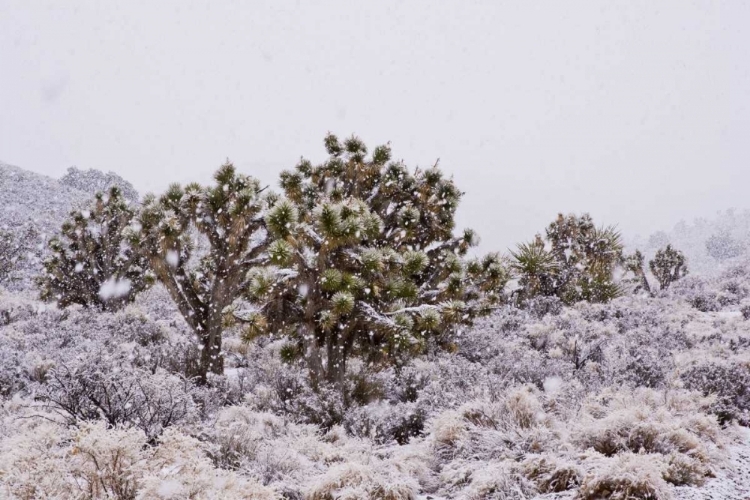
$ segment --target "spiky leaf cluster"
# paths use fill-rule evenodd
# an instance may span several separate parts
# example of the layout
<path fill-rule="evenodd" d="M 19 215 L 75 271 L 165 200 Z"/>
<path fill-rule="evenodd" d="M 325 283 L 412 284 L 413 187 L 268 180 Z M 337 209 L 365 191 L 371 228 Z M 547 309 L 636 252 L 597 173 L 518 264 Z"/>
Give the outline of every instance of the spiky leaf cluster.
<path fill-rule="evenodd" d="M 323 141 L 330 157 L 319 166 L 302 159 L 295 169 L 280 174 L 284 197 L 276 201 L 266 217 L 266 223 L 284 254 L 275 263 L 279 270 L 286 270 L 274 294 L 251 294 L 250 298 L 261 304 L 270 332 L 285 331 L 299 338 L 311 366 L 327 359 L 326 375 L 329 379 L 341 376 L 348 355 L 359 354 L 371 360 L 393 360 L 400 355 L 423 351 L 432 339 L 445 342 L 458 326 L 469 322 L 499 300 L 507 278 L 506 269 L 498 254 L 467 262 L 463 257 L 478 241 L 472 230 L 454 236 L 455 212 L 462 194 L 451 179 L 445 178 L 437 166 L 423 170 L 408 170 L 403 163 L 391 160 L 390 146 L 377 146 L 370 156 L 364 143 L 354 136 L 341 142 L 335 135 L 328 135 Z"/>
<path fill-rule="evenodd" d="M 133 243 L 138 245 L 147 257 L 158 279 L 166 287 L 185 319 L 203 341 L 201 366 L 203 371 L 222 372 L 221 343 L 222 313 L 252 281 L 249 271 L 254 267 L 265 262 L 270 239 L 266 237 L 264 214 L 268 201 L 256 179 L 237 173 L 232 163 L 225 163 L 215 174 L 215 186 L 192 184 L 186 186 L 172 185 L 160 198 L 150 195 L 144 198 L 144 205 L 139 218 L 140 231 L 133 235 Z M 286 259 L 285 248 L 273 248 L 272 256 L 279 261 Z"/>
<path fill-rule="evenodd" d="M 148 262 L 128 240 L 128 233 L 132 231 L 134 212 L 117 187 L 112 187 L 107 194 L 98 193 L 90 210 L 74 211 L 63 225 L 60 236 L 50 241 L 51 256 L 44 262 L 45 274 L 39 278 L 42 299 L 56 301 L 62 307 L 74 304 L 96 307 L 106 310 L 120 309 L 153 281 Z"/>
<path fill-rule="evenodd" d="M 532 243 L 520 245 L 516 252 L 512 253 L 514 261 L 512 267 L 518 277 L 521 288 L 519 295 L 520 301 L 536 296 L 556 296 L 568 304 L 583 300 L 594 302 L 605 302 L 620 295 L 622 291 L 614 277 L 614 272 L 623 262 L 621 236 L 614 227 L 596 227 L 588 213 L 581 216 L 559 214 L 556 220 L 547 227 L 544 237 L 538 235 Z"/>

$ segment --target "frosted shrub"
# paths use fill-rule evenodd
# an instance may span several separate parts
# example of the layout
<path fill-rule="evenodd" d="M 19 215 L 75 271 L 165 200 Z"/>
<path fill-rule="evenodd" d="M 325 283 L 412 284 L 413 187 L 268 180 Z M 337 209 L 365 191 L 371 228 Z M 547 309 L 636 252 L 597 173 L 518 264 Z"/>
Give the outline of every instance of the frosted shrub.
<path fill-rule="evenodd" d="M 203 447 L 200 442 L 175 430 L 169 429 L 159 438 L 159 446 L 155 447 L 147 456 L 146 469 L 141 480 L 142 487 L 136 498 L 145 500 L 153 498 L 169 500 L 177 500 L 186 498 L 207 499 L 219 498 L 230 500 L 279 500 L 280 496 L 268 488 L 262 486 L 255 481 L 225 470 L 214 468 L 210 460 L 203 451 Z"/>
<path fill-rule="evenodd" d="M 75 497 L 75 484 L 61 480 L 68 470 L 64 465 L 64 459 L 67 450 L 63 448 L 65 441 L 70 439 L 67 432 L 55 423 L 40 419 L 22 421 L 14 425 L 14 433 L 9 436 L 0 436 L 0 497 L 28 500 L 40 498 L 56 498 Z"/>
<path fill-rule="evenodd" d="M 598 500 L 602 499 L 617 500 L 670 500 L 672 496 L 670 489 L 662 476 L 664 469 L 663 463 L 657 459 L 648 455 L 626 454 L 607 460 L 601 469 L 588 474 L 583 480 L 577 496 L 582 500 Z"/>
<path fill-rule="evenodd" d="M 573 462 L 567 461 L 549 453 L 539 455 L 531 456 L 522 462 L 522 469 L 524 474 L 527 478 L 535 483 L 538 490 L 543 493 L 560 492 L 575 488 L 581 483 L 582 475 L 581 468 Z"/>
<path fill-rule="evenodd" d="M 706 395 L 714 395 L 717 399 L 711 409 L 723 424 L 733 419 L 744 425 L 750 425 L 750 362 L 744 361 L 726 361 L 716 360 L 701 363 L 688 369 L 682 374 L 682 378 L 687 388 L 697 390 Z"/>
<path fill-rule="evenodd" d="M 71 370 L 64 367 L 54 369 L 40 396 L 49 408 L 68 418 L 71 423 L 102 418 L 110 425 L 130 424 L 142 429 L 151 439 L 170 425 L 192 421 L 196 416 L 197 410 L 191 394 L 191 383 L 161 370 L 151 373 L 135 368 L 122 367 L 114 371 L 94 365 L 83 365 Z"/>
<path fill-rule="evenodd" d="M 668 457 L 672 465 L 670 479 L 682 485 L 686 481 L 694 481 L 689 484 L 700 484 L 706 474 L 710 474 L 710 465 L 717 445 L 714 441 L 718 433 L 717 423 L 705 417 L 700 418 L 703 402 L 693 394 L 674 394 L 674 404 L 660 400 L 657 393 L 643 389 L 632 394 L 624 393 L 616 394 L 606 393 L 589 401 L 584 407 L 585 413 L 572 440 L 582 449 L 590 448 L 606 456 L 624 456 L 630 453 L 645 453 Z M 702 472 L 703 476 L 699 477 L 697 472 Z M 686 467 L 692 470 L 687 474 Z M 693 404 L 686 404 L 691 399 Z"/>
<path fill-rule="evenodd" d="M 103 423 L 84 424 L 75 438 L 75 443 L 71 452 L 74 456 L 70 462 L 71 471 L 82 494 L 89 498 L 112 498 L 125 500 L 135 498 L 138 487 L 138 480 L 143 452 L 147 439 L 143 432 L 135 429 L 117 428 L 107 429 Z"/>
<path fill-rule="evenodd" d="M 372 403 L 363 407 L 352 408 L 347 414 L 343 424 L 346 430 L 352 435 L 370 438 L 379 443 L 386 443 L 395 441 L 402 445 L 409 442 L 410 438 L 421 435 L 425 420 L 424 413 L 419 410 L 414 403 L 407 403 L 393 404 L 386 401 Z"/>
<path fill-rule="evenodd" d="M 266 413 L 257 413 L 243 407 L 230 407 L 221 411 L 217 417 L 214 427 L 207 436 L 213 446 L 211 452 L 215 463 L 223 468 L 239 470 L 257 479 L 264 484 L 300 484 L 305 477 L 316 471 L 313 461 L 330 453 L 329 447 L 319 441 L 319 431 L 315 426 L 291 424 L 279 417 Z"/>
<path fill-rule="evenodd" d="M 441 471 L 440 478 L 446 485 L 446 493 L 452 498 L 460 498 L 470 500 L 522 500 L 533 497 L 536 488 L 510 463 L 489 461 L 487 462 L 461 462 L 453 463 Z"/>
<path fill-rule="evenodd" d="M 400 475 L 387 463 L 374 459 L 368 464 L 343 463 L 331 467 L 328 472 L 309 489 L 306 496 L 307 500 L 415 500 L 420 488 L 416 480 L 409 477 Z"/>
<path fill-rule="evenodd" d="M 217 498 L 236 500 L 279 500 L 280 496 L 251 479 L 242 477 L 232 472 L 214 468 L 200 442 L 173 429 L 167 430 L 153 446 L 147 446 L 147 437 L 141 430 L 127 427 L 111 428 L 101 421 L 84 424 L 78 428 L 62 426 L 45 420 L 22 427 L 12 438 L 0 440 L 0 497 L 25 499 L 52 498 L 164 499 L 181 500 L 187 498 L 206 500 Z"/>

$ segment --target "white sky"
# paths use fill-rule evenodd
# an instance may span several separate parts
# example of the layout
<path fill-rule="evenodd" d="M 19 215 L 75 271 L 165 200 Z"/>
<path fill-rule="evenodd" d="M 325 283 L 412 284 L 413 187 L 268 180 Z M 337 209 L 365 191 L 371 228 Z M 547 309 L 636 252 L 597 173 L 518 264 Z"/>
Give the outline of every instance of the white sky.
<path fill-rule="evenodd" d="M 278 171 L 293 166 L 301 155 L 321 161 L 324 133 L 358 134 L 371 146 L 391 140 L 395 155 L 413 166 L 430 166 L 436 159 L 466 193 L 459 213 L 461 224 L 474 226 L 483 238 L 482 250 L 504 250 L 540 230 L 560 211 L 589 211 L 599 223 L 617 223 L 628 236 L 644 234 L 729 207 L 750 208 L 750 2 L 742 1 L 436 2 L 134 1 L 51 2 L 0 0 L 0 160 L 59 178 L 70 165 L 118 172 L 143 192 L 163 189 L 170 182 L 208 181 L 212 172 L 228 157 L 241 169 L 276 187 Z"/>

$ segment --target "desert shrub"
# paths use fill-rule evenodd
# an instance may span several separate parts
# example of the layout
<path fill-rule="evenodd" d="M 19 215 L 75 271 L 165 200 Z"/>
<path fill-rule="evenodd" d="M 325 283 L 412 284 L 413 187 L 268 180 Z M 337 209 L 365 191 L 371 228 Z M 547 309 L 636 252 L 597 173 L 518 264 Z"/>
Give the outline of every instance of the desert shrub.
<path fill-rule="evenodd" d="M 380 401 L 361 407 L 353 408 L 347 413 L 343 423 L 344 428 L 352 435 L 370 438 L 379 443 L 387 443 L 395 441 L 399 444 L 407 444 L 412 437 L 422 436 L 426 419 L 425 411 L 414 403 L 399 403 L 395 404 L 385 401 Z"/>
<path fill-rule="evenodd" d="M 639 355 L 635 353 L 630 353 L 630 358 L 620 376 L 622 381 L 636 387 L 658 388 L 664 386 L 671 364 L 670 360 L 658 357 L 657 353 L 647 351 L 646 353 Z"/>
<path fill-rule="evenodd" d="M 108 498 L 120 500 L 155 498 L 177 500 L 187 498 L 208 498 L 266 500 L 278 500 L 280 496 L 251 479 L 242 477 L 233 472 L 215 468 L 206 454 L 203 445 L 197 440 L 172 429 L 168 430 L 151 446 L 147 446 L 147 436 L 139 429 L 118 426 L 113 428 L 101 421 L 70 427 L 37 418 L 21 428 L 13 437 L 0 441 L 0 492 L 6 498 L 34 499 L 39 498 Z"/>
<path fill-rule="evenodd" d="M 374 460 L 372 464 L 344 463 L 335 465 L 307 491 L 306 499 L 311 500 L 415 500 L 420 489 L 417 481 L 407 476 L 397 474 L 394 468 L 385 467 L 381 461 Z"/>
<path fill-rule="evenodd" d="M 68 419 L 71 424 L 81 421 L 104 419 L 111 427 L 126 424 L 139 428 L 151 439 L 156 438 L 167 426 L 188 422 L 196 418 L 197 409 L 191 393 L 192 387 L 190 382 L 160 369 L 153 373 L 127 366 L 109 366 L 93 361 L 73 368 L 62 365 L 53 369 L 46 384 L 41 387 L 39 397 L 47 407 Z"/>
<path fill-rule="evenodd" d="M 24 250 L 14 234 L 0 229 L 0 283 L 10 279 L 12 273 L 16 268 L 23 257 Z"/>
<path fill-rule="evenodd" d="M 578 429 L 575 433 L 573 440 L 581 449 L 591 449 L 606 456 L 612 456 L 629 451 L 635 453 L 643 452 L 667 455 L 673 452 L 688 454 L 708 460 L 708 448 L 716 434 L 717 422 L 696 419 L 707 403 L 695 397 L 695 393 L 680 394 L 676 393 L 671 396 L 675 402 L 660 400 L 657 392 L 646 389 L 642 389 L 632 392 L 623 392 L 616 395 L 608 391 L 588 400 L 584 406 L 584 414 L 578 422 Z M 684 401 L 688 398 L 696 398 L 688 406 Z"/>
<path fill-rule="evenodd" d="M 678 486 L 686 486 L 694 485 L 699 486 L 703 485 L 707 477 L 713 476 L 712 472 L 703 461 L 685 454 L 672 452 L 669 456 L 666 469 L 663 473 L 663 478 L 669 483 Z"/>
<path fill-rule="evenodd" d="M 647 455 L 624 454 L 613 459 L 609 459 L 602 469 L 587 475 L 583 480 L 577 496 L 582 500 L 598 500 L 602 499 L 621 500 L 668 500 L 672 498 L 671 491 L 663 478 L 664 466 L 659 460 Z"/>
<path fill-rule="evenodd" d="M 690 302 L 694 308 L 702 312 L 712 312 L 720 310 L 721 305 L 715 292 L 710 292 L 706 293 L 699 294 L 692 298 Z"/>
<path fill-rule="evenodd" d="M 451 463 L 441 471 L 440 478 L 446 485 L 447 493 L 453 498 L 465 498 L 469 500 L 489 500 L 493 499 L 514 500 L 520 500 L 530 498 L 536 493 L 533 483 L 525 478 L 521 472 L 512 464 L 505 462 L 489 461 L 485 462 L 473 461 Z"/>
<path fill-rule="evenodd" d="M 578 465 L 573 462 L 566 461 L 552 454 L 544 454 L 531 456 L 524 460 L 522 464 L 522 469 L 525 476 L 536 484 L 537 489 L 542 493 L 549 493 L 566 491 L 576 488 L 581 482 L 583 473 Z"/>
<path fill-rule="evenodd" d="M 523 306 L 525 309 L 536 318 L 542 318 L 546 315 L 557 315 L 561 313 L 565 304 L 556 296 L 538 296 L 527 299 Z"/>
<path fill-rule="evenodd" d="M 689 368 L 682 373 L 681 378 L 687 388 L 700 391 L 705 395 L 712 395 L 716 396 L 716 401 L 712 406 L 712 410 L 717 416 L 722 424 L 734 420 L 743 425 L 750 425 L 750 367 L 747 362 L 737 361 L 716 361 L 704 362 Z"/>
<path fill-rule="evenodd" d="M 750 318 L 750 304 L 746 305 L 744 305 L 740 310 L 742 315 L 744 319 L 749 320 Z"/>

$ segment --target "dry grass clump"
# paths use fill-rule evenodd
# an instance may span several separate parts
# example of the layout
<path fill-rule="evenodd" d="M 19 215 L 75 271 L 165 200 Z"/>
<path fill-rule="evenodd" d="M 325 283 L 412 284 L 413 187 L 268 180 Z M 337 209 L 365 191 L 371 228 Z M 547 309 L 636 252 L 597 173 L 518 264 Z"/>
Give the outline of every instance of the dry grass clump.
<path fill-rule="evenodd" d="M 533 484 L 524 477 L 513 462 L 505 461 L 456 461 L 447 465 L 440 474 L 440 479 L 445 489 L 440 492 L 451 498 L 459 498 L 469 500 L 518 500 L 530 498 L 537 492 Z"/>
<path fill-rule="evenodd" d="M 413 479 L 393 474 L 393 468 L 387 463 L 381 463 L 374 459 L 370 464 L 352 463 L 343 463 L 334 466 L 308 490 L 305 496 L 306 500 L 414 500 L 420 489 L 418 483 Z"/>
<path fill-rule="evenodd" d="M 584 478 L 578 493 L 579 500 L 670 500 L 672 496 L 668 485 L 662 476 L 664 472 L 664 466 L 660 459 L 647 455 L 641 455 L 630 453 L 625 453 L 613 458 L 606 459 L 606 464 L 590 473 Z"/>
<path fill-rule="evenodd" d="M 542 493 L 549 493 L 566 491 L 577 487 L 581 482 L 583 474 L 579 465 L 572 462 L 566 461 L 552 454 L 545 454 L 528 457 L 522 464 L 522 469 L 525 476 L 536 484 L 537 489 Z"/>
<path fill-rule="evenodd" d="M 10 439 L 0 441 L 0 497 L 5 498 L 33 499 L 42 498 L 97 498 L 177 500 L 187 498 L 220 498 L 230 500 L 279 500 L 279 495 L 254 480 L 226 470 L 215 468 L 205 453 L 202 443 L 172 428 L 167 429 L 154 446 L 147 446 L 148 439 L 141 429 L 122 427 L 109 428 L 102 421 L 83 424 L 79 427 L 70 427 L 49 421 L 29 420 L 30 424 Z"/>

